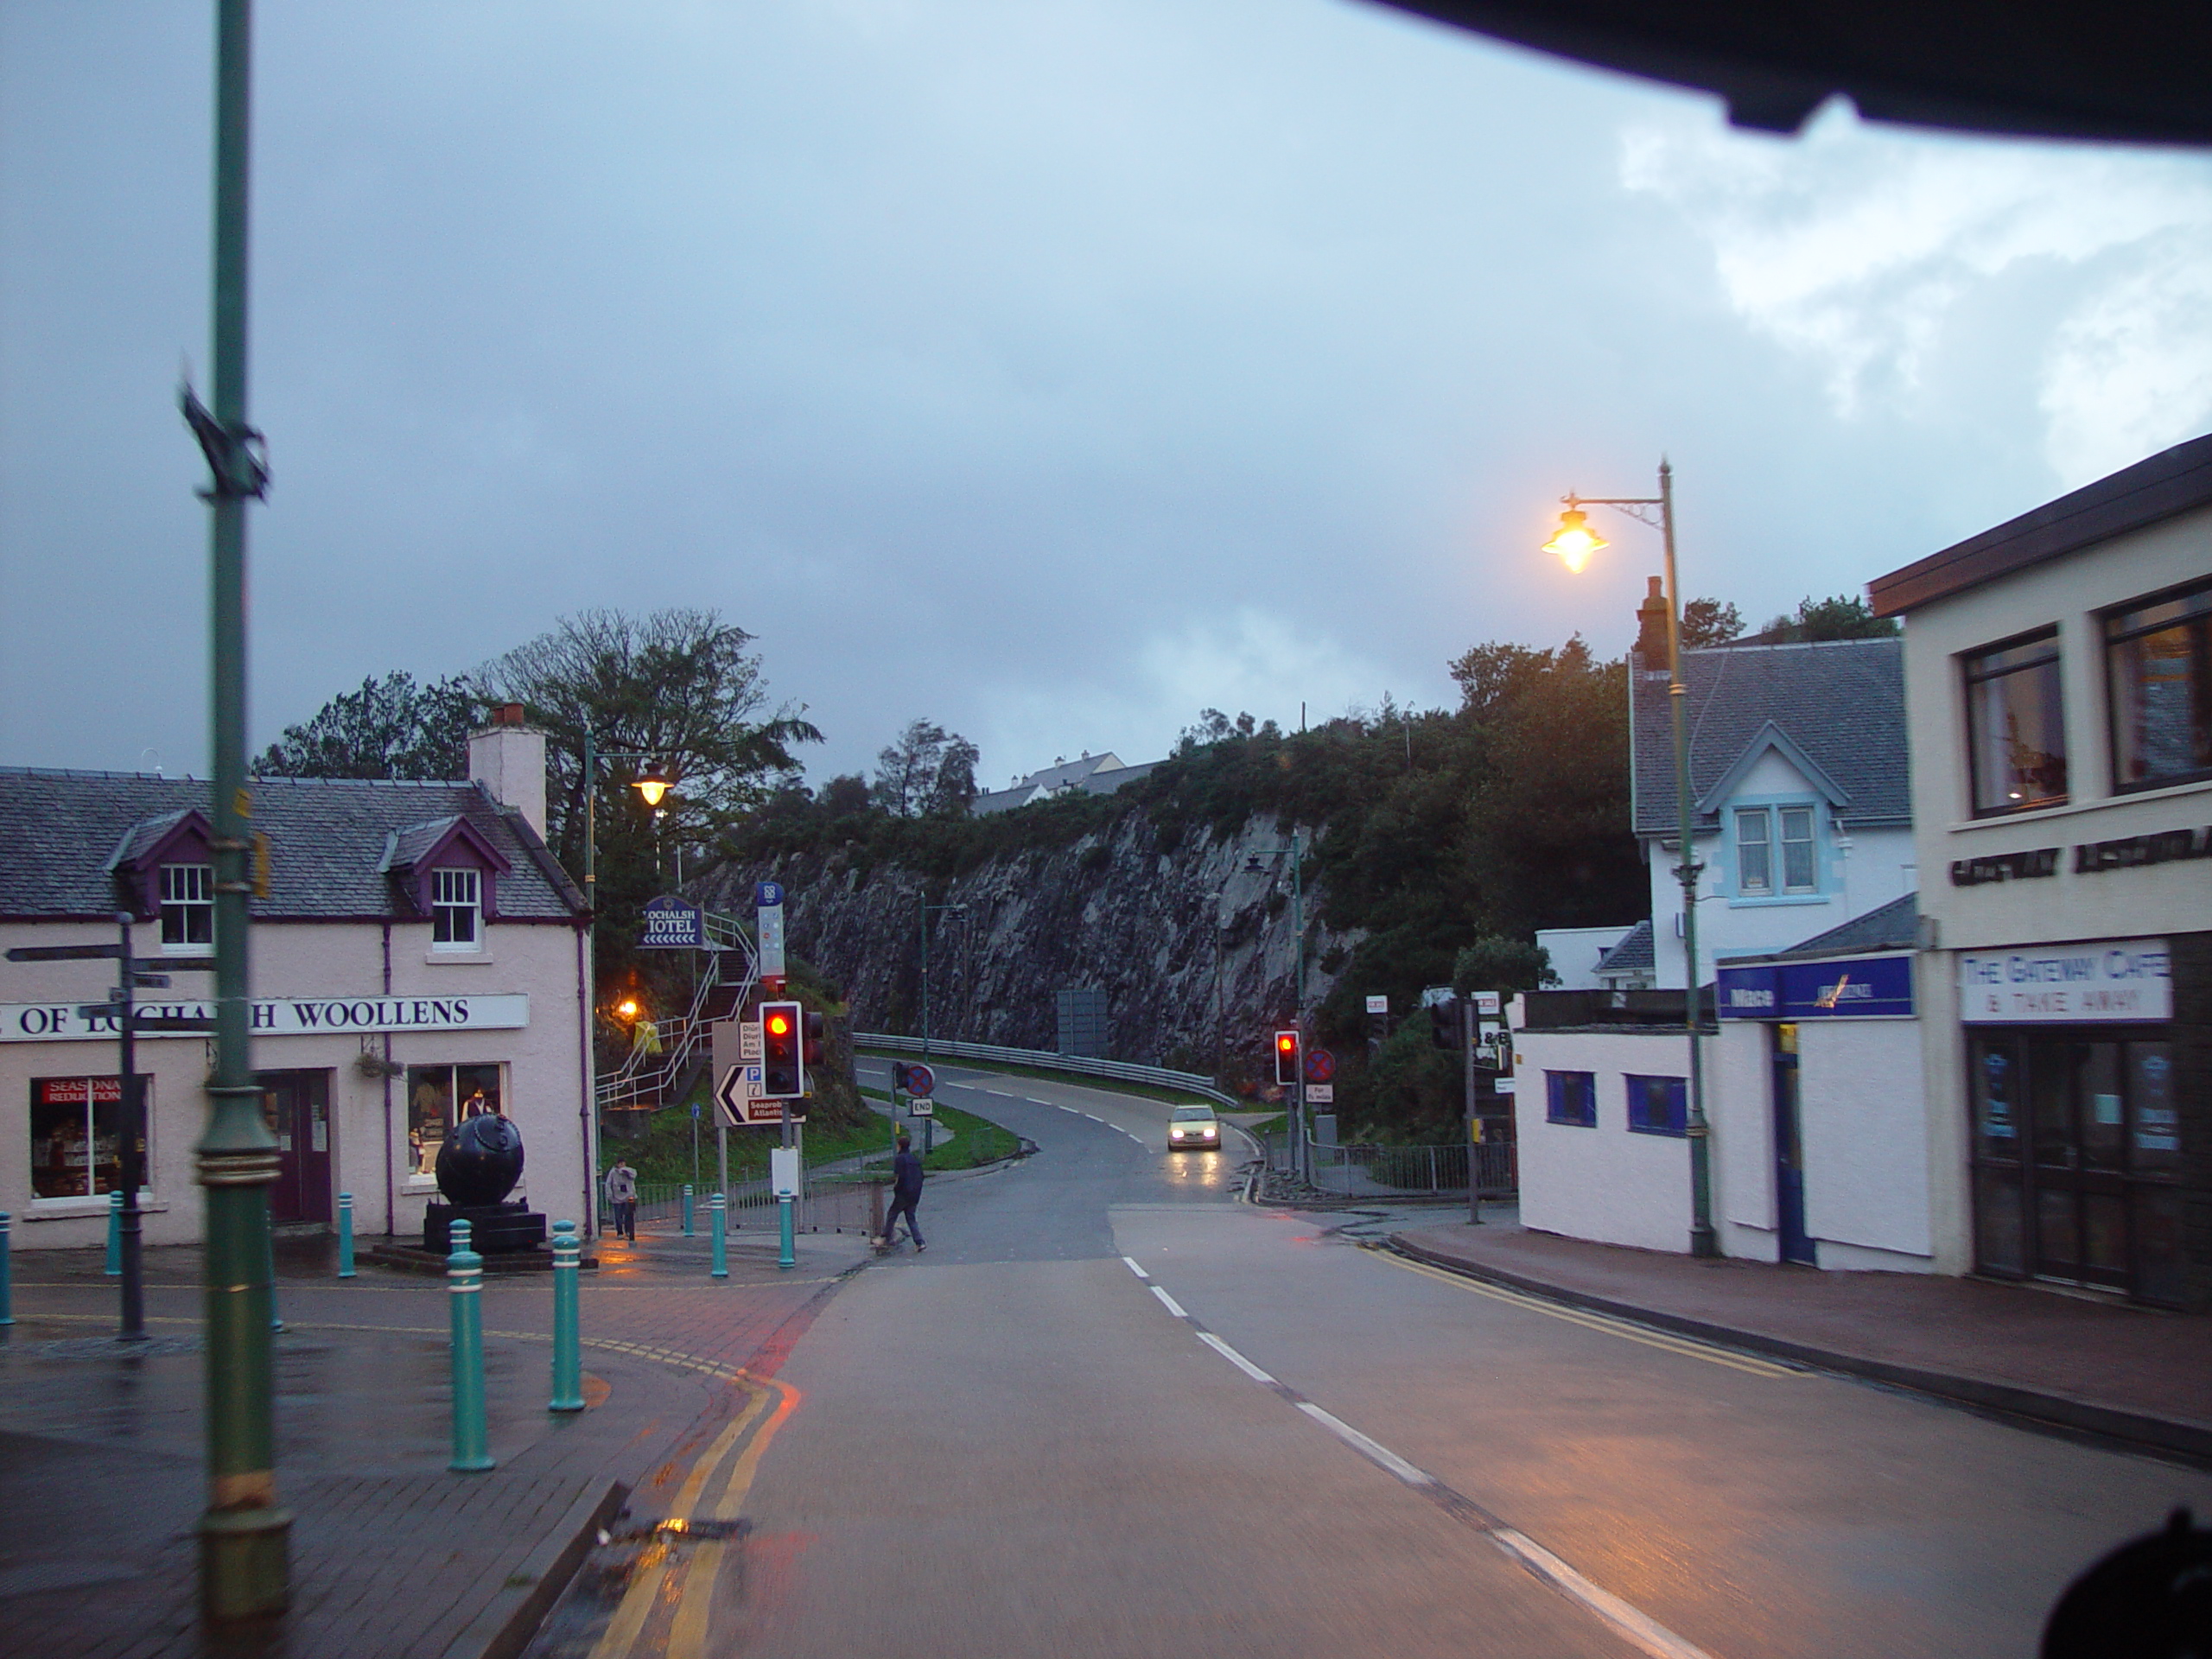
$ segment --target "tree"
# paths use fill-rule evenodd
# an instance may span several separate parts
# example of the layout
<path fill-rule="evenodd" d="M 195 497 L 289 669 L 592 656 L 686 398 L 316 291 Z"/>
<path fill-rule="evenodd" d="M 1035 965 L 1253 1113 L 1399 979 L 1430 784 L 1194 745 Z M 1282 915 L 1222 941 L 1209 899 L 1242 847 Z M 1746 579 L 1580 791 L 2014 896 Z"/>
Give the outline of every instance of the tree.
<path fill-rule="evenodd" d="M 1461 995 L 1475 991 L 1528 991 L 1559 982 L 1547 950 L 1534 944 L 1497 935 L 1484 935 L 1459 950 L 1453 965 L 1452 985 Z"/>
<path fill-rule="evenodd" d="M 1736 606 L 1709 598 L 1694 598 L 1685 605 L 1680 624 L 1681 642 L 1685 650 L 1710 648 L 1734 641 L 1743 634 L 1743 622 Z"/>
<path fill-rule="evenodd" d="M 887 814 L 897 817 L 958 816 L 965 812 L 976 794 L 975 769 L 980 753 L 972 742 L 928 721 L 918 719 L 910 722 L 896 741 L 880 751 L 872 798 Z"/>
<path fill-rule="evenodd" d="M 595 791 L 600 911 L 613 926 L 601 931 L 603 961 L 619 963 L 639 906 L 673 869 L 671 853 L 687 845 L 715 842 L 797 772 L 793 746 L 822 738 L 818 729 L 785 706 L 771 709 L 759 657 L 747 650 L 753 637 L 712 610 L 677 607 L 639 617 L 601 609 L 580 613 L 479 670 L 474 679 L 486 701 L 520 701 L 549 740 L 549 839 L 572 875 L 583 872 L 587 788 Z M 632 788 L 645 763 L 635 760 L 606 760 L 594 780 L 583 778 L 582 756 L 588 731 L 601 755 L 643 754 L 658 762 L 674 785 L 657 811 L 647 811 Z"/>
<path fill-rule="evenodd" d="M 1801 601 L 1795 615 L 1777 615 L 1762 630 L 1761 638 L 1772 643 L 1811 642 L 1897 636 L 1901 631 L 1896 619 L 1877 617 L 1864 598 L 1846 594 L 1817 601 L 1808 596 Z"/>
<path fill-rule="evenodd" d="M 397 670 L 382 678 L 365 677 L 359 690 L 334 696 L 308 722 L 286 728 L 279 740 L 256 761 L 254 769 L 262 775 L 330 779 L 439 780 L 467 777 L 467 740 L 476 722 L 480 700 L 467 680 L 454 677 L 419 686 L 410 673 Z"/>
<path fill-rule="evenodd" d="M 830 779 L 816 798 L 816 804 L 824 817 L 836 818 L 867 812 L 872 803 L 872 794 L 867 780 L 857 774 L 843 774 Z"/>

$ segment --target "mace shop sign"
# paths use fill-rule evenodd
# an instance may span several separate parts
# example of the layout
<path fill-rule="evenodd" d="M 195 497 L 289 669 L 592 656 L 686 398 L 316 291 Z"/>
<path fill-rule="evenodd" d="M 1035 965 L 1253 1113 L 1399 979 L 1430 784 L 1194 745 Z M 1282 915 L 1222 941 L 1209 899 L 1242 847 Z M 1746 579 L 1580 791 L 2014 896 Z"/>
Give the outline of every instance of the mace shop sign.
<path fill-rule="evenodd" d="M 2140 939 L 2024 948 L 2003 951 L 1961 952 L 1959 960 L 1961 1021 L 1971 1024 L 2106 1023 L 2164 1022 L 2172 1018 L 2171 978 L 2167 944 L 2164 939 Z"/>
<path fill-rule="evenodd" d="M 253 1035 L 274 1037 L 311 1035 L 525 1028 L 530 1021 L 527 994 L 427 997 L 263 998 L 252 1001 L 251 1027 Z M 94 1004 L 56 1003 L 0 1004 L 0 1041 L 73 1041 L 113 1039 L 118 1035 L 118 1016 Z M 210 1020 L 217 1009 L 213 999 L 137 1003 L 137 1013 L 143 1017 Z M 141 1031 L 140 1040 L 201 1033 Z"/>
<path fill-rule="evenodd" d="M 1717 1009 L 1720 1018 L 1798 1022 L 1837 1018 L 1909 1017 L 1915 1013 L 1911 959 L 1907 954 L 1840 962 L 1798 963 L 1723 967 L 1717 971 Z"/>

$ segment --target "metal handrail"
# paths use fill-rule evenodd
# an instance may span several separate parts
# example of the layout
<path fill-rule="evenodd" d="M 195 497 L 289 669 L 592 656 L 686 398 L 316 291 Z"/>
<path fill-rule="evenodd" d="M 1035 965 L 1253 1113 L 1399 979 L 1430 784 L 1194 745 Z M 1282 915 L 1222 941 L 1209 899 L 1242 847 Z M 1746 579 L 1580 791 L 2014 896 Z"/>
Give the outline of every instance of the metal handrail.
<path fill-rule="evenodd" d="M 634 1047 L 617 1069 L 597 1080 L 596 1100 L 600 1110 L 616 1109 L 662 1092 L 680 1076 L 702 1046 L 710 1039 L 713 1022 L 703 1017 L 711 994 L 728 982 L 723 977 L 723 961 L 729 953 L 743 957 L 743 974 L 736 982 L 740 1007 L 758 979 L 758 945 L 736 917 L 718 912 L 703 912 L 710 969 L 702 976 L 686 1014 L 657 1027 L 664 1045 L 659 1057 L 645 1057 Z M 647 1058 L 658 1061 L 648 1071 L 642 1063 Z"/>
<path fill-rule="evenodd" d="M 1211 1078 L 1161 1067 L 968 1042 L 931 1039 L 925 1051 L 921 1039 L 893 1034 L 854 1033 L 855 1048 L 877 1050 L 1026 1065 L 1121 1081 L 1138 1082 L 1181 1090 L 1210 1099 L 1231 1110 L 1255 1110 L 1255 1103 L 1241 1100 L 1218 1088 Z"/>

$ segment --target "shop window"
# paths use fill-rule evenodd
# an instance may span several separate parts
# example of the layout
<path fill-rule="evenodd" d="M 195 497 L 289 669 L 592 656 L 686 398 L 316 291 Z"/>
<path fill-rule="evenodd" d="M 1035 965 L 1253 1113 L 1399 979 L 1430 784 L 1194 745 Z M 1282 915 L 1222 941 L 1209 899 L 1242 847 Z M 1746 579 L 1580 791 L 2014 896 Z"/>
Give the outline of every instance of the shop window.
<path fill-rule="evenodd" d="M 171 864 L 160 868 L 162 942 L 165 950 L 206 948 L 213 942 L 213 888 L 212 867 L 202 864 Z"/>
<path fill-rule="evenodd" d="M 481 880 L 480 872 L 470 868 L 434 869 L 432 894 L 433 943 L 435 949 L 451 950 L 474 950 L 480 948 L 481 934 Z"/>
<path fill-rule="evenodd" d="M 501 1068 L 498 1064 L 412 1065 L 407 1071 L 410 1153 L 416 1175 L 432 1176 L 439 1150 L 448 1130 L 463 1118 L 486 1112 L 505 1114 Z"/>
<path fill-rule="evenodd" d="M 1631 1074 L 1625 1077 L 1628 1127 L 1633 1132 L 1677 1136 L 1687 1135 L 1687 1096 L 1685 1079 L 1673 1077 L 1639 1076 Z"/>
<path fill-rule="evenodd" d="M 1964 658 L 1969 769 L 1974 815 L 1984 817 L 2060 804 L 2068 799 L 2068 766 L 2062 703 L 2059 641 L 2056 629 Z"/>
<path fill-rule="evenodd" d="M 2212 582 L 2186 593 L 2107 615 L 2105 626 L 2115 788 L 2122 791 L 2212 777 Z"/>
<path fill-rule="evenodd" d="M 35 1078 L 31 1082 L 29 1127 L 32 1197 L 40 1200 L 99 1197 L 119 1188 L 121 1179 L 122 1084 L 118 1076 Z"/>
<path fill-rule="evenodd" d="M 1735 810 L 1737 888 L 1739 898 L 1758 898 L 1810 893 L 1818 891 L 1814 808 L 1809 805 L 1742 807 Z"/>
<path fill-rule="evenodd" d="M 1548 1122 L 1594 1128 L 1597 1121 L 1594 1075 L 1590 1072 L 1546 1071 Z"/>

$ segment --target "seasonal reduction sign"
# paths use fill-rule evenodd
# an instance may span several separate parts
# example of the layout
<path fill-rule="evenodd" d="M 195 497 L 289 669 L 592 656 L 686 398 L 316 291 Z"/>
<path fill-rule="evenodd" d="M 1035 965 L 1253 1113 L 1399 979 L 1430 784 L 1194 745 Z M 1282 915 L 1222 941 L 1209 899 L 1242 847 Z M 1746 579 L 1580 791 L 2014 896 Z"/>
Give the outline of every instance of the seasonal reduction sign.
<path fill-rule="evenodd" d="M 527 994 L 480 995 L 256 998 L 251 1004 L 251 1033 L 274 1037 L 314 1034 L 524 1028 L 530 1021 Z M 55 1003 L 0 1004 L 0 1041 L 76 1041 L 114 1039 L 118 1033 L 118 1014 L 99 1004 Z M 137 1002 L 137 1014 L 146 1019 L 208 1019 L 217 1011 L 213 999 Z M 143 1031 L 141 1040 L 201 1033 Z"/>

